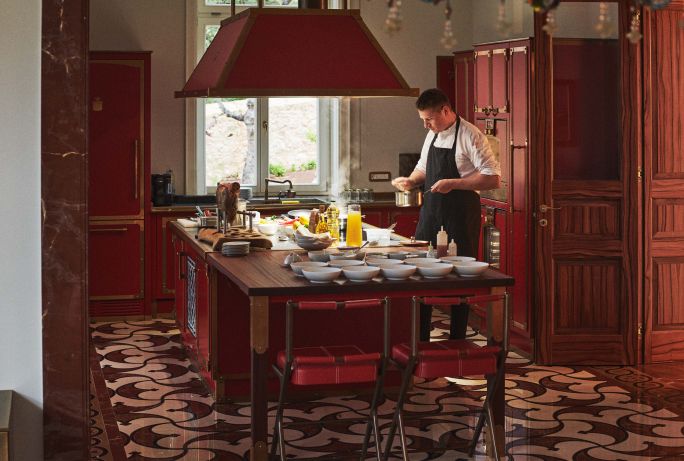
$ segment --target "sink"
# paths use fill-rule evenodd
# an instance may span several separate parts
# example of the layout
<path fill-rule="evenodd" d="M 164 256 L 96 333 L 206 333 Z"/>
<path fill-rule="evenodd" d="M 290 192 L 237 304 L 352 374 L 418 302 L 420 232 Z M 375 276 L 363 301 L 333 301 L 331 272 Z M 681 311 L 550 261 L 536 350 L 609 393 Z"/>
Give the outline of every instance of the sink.
<path fill-rule="evenodd" d="M 264 204 L 264 203 L 276 205 L 282 204 L 283 201 L 296 201 L 300 204 L 326 204 L 329 202 L 324 199 L 312 197 L 306 197 L 284 198 L 280 199 L 276 198 L 269 198 L 268 202 L 264 202 L 264 197 L 254 197 L 248 200 L 250 204 Z"/>

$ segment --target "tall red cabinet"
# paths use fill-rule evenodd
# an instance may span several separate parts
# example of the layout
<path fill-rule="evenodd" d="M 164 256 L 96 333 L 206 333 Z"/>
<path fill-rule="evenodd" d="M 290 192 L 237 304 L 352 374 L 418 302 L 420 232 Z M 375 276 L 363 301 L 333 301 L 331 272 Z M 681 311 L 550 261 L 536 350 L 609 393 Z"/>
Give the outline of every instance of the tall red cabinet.
<path fill-rule="evenodd" d="M 88 206 L 89 224 L 88 259 L 90 316 L 105 317 L 145 315 L 145 295 L 148 282 L 145 277 L 145 255 L 147 244 L 145 217 L 149 209 L 150 146 L 150 52 L 91 52 L 89 63 L 89 183 Z"/>
<path fill-rule="evenodd" d="M 484 227 L 481 235 L 480 258 L 487 261 L 516 278 L 516 283 L 512 289 L 513 297 L 512 330 L 521 348 L 531 351 L 533 334 L 532 283 L 530 275 L 531 247 L 531 213 L 529 144 L 532 134 L 530 128 L 530 111 L 533 106 L 529 88 L 531 79 L 533 44 L 531 38 L 476 45 L 472 51 L 454 53 L 453 61 L 456 108 L 460 115 L 477 126 L 488 138 L 493 150 L 498 157 L 502 170 L 502 187 L 494 191 L 483 191 L 481 195 L 483 223 Z"/>

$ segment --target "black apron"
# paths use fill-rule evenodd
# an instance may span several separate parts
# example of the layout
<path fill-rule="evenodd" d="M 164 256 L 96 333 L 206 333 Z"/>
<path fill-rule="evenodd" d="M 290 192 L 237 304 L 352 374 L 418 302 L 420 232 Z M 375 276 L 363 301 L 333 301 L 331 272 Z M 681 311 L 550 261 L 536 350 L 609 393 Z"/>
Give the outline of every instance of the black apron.
<path fill-rule="evenodd" d="M 443 227 L 447 233 L 450 242 L 452 238 L 456 242 L 458 255 L 477 258 L 481 223 L 479 194 L 471 190 L 453 190 L 446 194 L 432 192 L 425 194 L 415 239 L 431 241 L 435 247 L 437 232 Z M 461 178 L 456 164 L 455 155 L 461 119 L 457 116 L 454 145 L 450 148 L 438 148 L 434 146 L 437 135 L 433 138 L 428 154 L 426 172 L 425 191 L 429 191 L 433 184 L 442 179 Z M 466 333 L 469 310 L 467 303 L 459 306 L 452 306 L 450 322 L 450 339 L 464 339 Z M 422 305 L 420 311 L 420 341 L 429 341 L 431 326 L 432 306 Z"/>
<path fill-rule="evenodd" d="M 449 242 L 453 239 L 457 245 L 457 254 L 463 256 L 469 256 L 477 258 L 481 223 L 480 212 L 480 198 L 477 192 L 470 190 L 453 190 L 446 194 L 430 192 L 424 195 L 424 200 L 416 232 L 416 239 L 430 241 L 436 247 L 436 236 L 442 226 L 448 235 Z M 461 119 L 457 116 L 454 145 L 450 148 L 439 148 L 434 145 L 437 135 L 435 135 L 429 149 L 426 168 L 425 191 L 429 191 L 433 184 L 442 179 L 461 178 L 456 164 L 455 155 Z"/>

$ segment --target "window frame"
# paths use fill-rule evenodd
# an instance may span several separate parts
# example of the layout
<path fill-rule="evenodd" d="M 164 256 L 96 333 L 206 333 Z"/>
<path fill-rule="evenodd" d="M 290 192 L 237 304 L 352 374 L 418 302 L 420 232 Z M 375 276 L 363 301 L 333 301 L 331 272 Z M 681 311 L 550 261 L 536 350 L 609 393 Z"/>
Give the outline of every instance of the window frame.
<path fill-rule="evenodd" d="M 318 98 L 318 184 L 306 185 L 300 184 L 294 185 L 294 190 L 311 195 L 328 195 L 331 191 L 334 165 L 333 158 L 339 158 L 339 119 L 340 101 L 335 98 Z M 204 144 L 205 116 L 204 118 L 206 98 L 197 98 L 193 100 L 188 100 L 186 106 L 186 168 L 187 174 L 186 189 L 199 194 L 214 194 L 215 186 L 206 186 L 206 168 Z M 203 0 L 196 0 L 189 9 L 187 41 L 186 49 L 189 55 L 187 62 L 188 77 L 204 52 L 204 45 L 206 26 L 219 25 L 223 19 L 230 17 L 230 4 L 218 6 L 205 6 Z M 265 191 L 264 179 L 268 177 L 268 129 L 264 123 L 268 118 L 268 98 L 257 98 L 256 136 L 257 140 L 257 184 L 249 186 L 255 195 L 263 195 Z M 250 7 L 236 5 L 236 14 Z"/>

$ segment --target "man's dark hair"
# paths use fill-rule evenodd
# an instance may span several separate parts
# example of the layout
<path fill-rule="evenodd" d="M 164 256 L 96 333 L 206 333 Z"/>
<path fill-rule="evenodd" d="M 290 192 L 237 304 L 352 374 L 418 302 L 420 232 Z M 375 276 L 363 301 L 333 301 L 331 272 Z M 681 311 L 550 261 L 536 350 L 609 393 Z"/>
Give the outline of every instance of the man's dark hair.
<path fill-rule="evenodd" d="M 415 105 L 418 110 L 435 109 L 440 109 L 445 105 L 451 108 L 451 104 L 447 95 L 441 90 L 436 88 L 432 88 L 422 92 L 416 101 Z"/>

